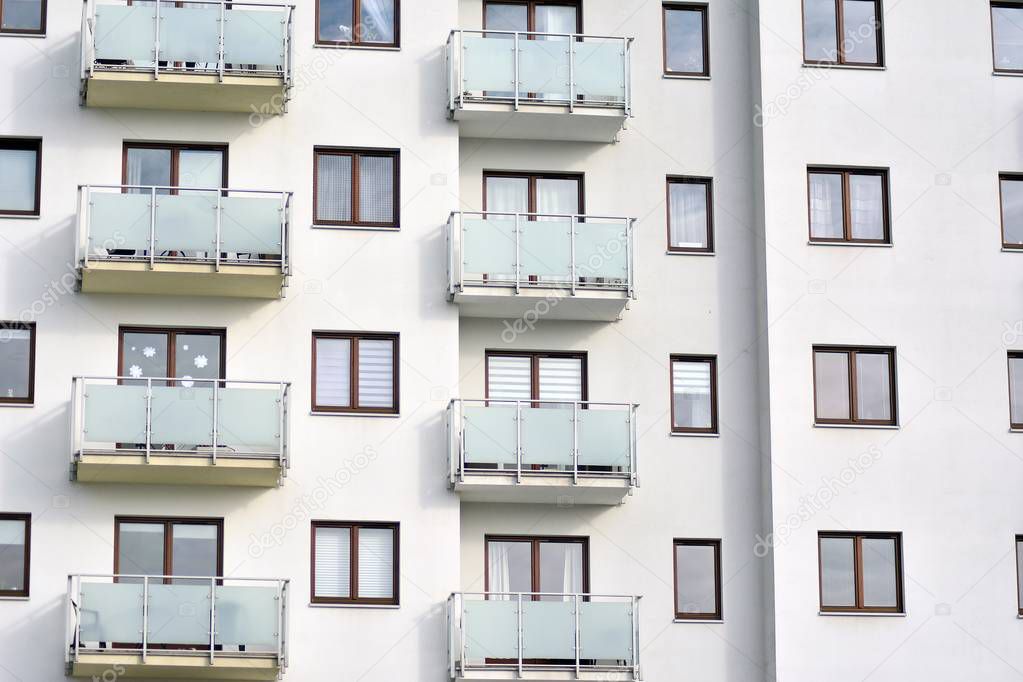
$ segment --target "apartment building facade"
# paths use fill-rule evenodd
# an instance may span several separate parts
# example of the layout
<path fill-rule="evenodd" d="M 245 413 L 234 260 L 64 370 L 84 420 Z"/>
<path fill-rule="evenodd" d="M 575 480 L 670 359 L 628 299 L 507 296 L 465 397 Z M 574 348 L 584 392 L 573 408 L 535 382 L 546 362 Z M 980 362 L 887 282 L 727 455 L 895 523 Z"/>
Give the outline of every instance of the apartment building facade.
<path fill-rule="evenodd" d="M 1023 59 L 1023 3 L 983 0 L 940 11 L 918 0 L 667 1 L 553 0 L 307 0 L 292 4 L 102 0 L 0 0 L 0 53 L 10 68 L 0 108 L 0 680 L 112 679 L 627 680 L 1014 679 L 1023 665 L 1012 639 L 1022 611 L 1023 522 L 1014 502 L 1023 414 L 1023 324 L 1011 301 L 1023 224 L 1015 118 Z"/>

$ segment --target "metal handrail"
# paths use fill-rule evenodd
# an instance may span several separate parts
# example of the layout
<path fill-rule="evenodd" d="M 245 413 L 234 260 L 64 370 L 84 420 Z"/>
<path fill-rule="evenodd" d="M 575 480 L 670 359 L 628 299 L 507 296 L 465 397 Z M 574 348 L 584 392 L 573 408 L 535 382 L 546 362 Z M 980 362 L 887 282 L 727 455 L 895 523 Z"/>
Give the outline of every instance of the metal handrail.
<path fill-rule="evenodd" d="M 485 35 L 496 34 L 534 36 L 546 36 L 571 38 L 615 40 L 634 41 L 633 37 L 614 35 L 606 35 L 579 33 L 569 33 L 547 32 L 504 30 L 489 29 L 452 29 L 449 33 L 449 41 L 452 36 L 459 34 L 478 34 Z"/>

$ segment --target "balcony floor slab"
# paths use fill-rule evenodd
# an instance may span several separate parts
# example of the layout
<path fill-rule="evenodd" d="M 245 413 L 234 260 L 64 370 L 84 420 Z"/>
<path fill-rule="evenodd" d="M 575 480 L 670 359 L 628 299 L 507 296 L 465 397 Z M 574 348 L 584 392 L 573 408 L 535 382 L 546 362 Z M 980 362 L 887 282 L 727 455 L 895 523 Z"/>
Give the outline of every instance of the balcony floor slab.
<path fill-rule="evenodd" d="M 188 111 L 257 113 L 263 115 L 282 114 L 286 100 L 287 88 L 284 78 L 268 76 L 225 75 L 222 82 L 216 74 L 161 73 L 158 77 L 146 72 L 96 70 L 84 81 L 84 102 L 88 107 L 150 109 Z"/>
<path fill-rule="evenodd" d="M 213 464 L 209 458 L 151 454 L 149 464 L 143 455 L 117 455 L 84 453 L 79 456 L 74 468 L 74 480 L 83 483 L 115 483 L 265 487 L 278 487 L 282 474 L 280 464 L 275 459 L 241 459 L 218 456 L 217 463 Z"/>
<path fill-rule="evenodd" d="M 195 682 L 210 682 L 224 680 L 233 680 L 253 682 L 278 679 L 280 669 L 277 661 L 273 658 L 215 657 L 211 664 L 208 655 L 160 655 L 148 654 L 144 663 L 140 654 L 125 654 L 109 653 L 83 654 L 71 666 L 71 677 L 101 678 L 110 671 L 124 670 L 116 677 L 128 679 L 183 679 Z"/>
<path fill-rule="evenodd" d="M 137 261 L 90 261 L 87 266 L 80 269 L 82 293 L 104 293 L 158 295 L 207 296 L 271 299 L 281 298 L 285 278 L 279 266 L 242 265 L 222 265 L 218 271 L 213 264 L 177 263 L 156 263 L 151 267 L 149 263 Z"/>
<path fill-rule="evenodd" d="M 517 482 L 513 473 L 483 474 L 466 473 L 463 480 L 456 480 L 453 487 L 463 502 L 550 504 L 562 506 L 583 505 L 621 505 L 634 489 L 628 479 L 608 477 L 580 477 L 577 484 L 573 484 L 571 475 L 523 475 L 521 483 Z"/>
<path fill-rule="evenodd" d="M 612 107 L 589 107 L 577 106 L 571 112 L 568 106 L 520 103 L 518 110 L 510 103 L 466 102 L 462 108 L 457 108 L 452 112 L 453 119 L 459 122 L 459 135 L 466 138 L 551 140 L 610 143 L 616 140 L 627 119 L 624 109 Z"/>

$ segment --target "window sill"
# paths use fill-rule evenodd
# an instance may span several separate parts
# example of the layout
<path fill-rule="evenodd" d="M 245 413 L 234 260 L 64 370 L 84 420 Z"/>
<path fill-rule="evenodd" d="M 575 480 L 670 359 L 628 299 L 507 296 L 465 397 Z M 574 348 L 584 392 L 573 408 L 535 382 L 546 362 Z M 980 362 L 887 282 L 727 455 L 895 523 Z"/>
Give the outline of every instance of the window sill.
<path fill-rule="evenodd" d="M 710 75 L 686 74 L 664 73 L 662 75 L 663 79 L 676 80 L 695 80 L 708 81 L 712 80 Z"/>
<path fill-rule="evenodd" d="M 1023 428 L 1011 428 L 1010 426 L 1009 433 L 1023 433 Z"/>
<path fill-rule="evenodd" d="M 372 418 L 400 418 L 402 414 L 380 413 L 352 412 L 337 412 L 310 410 L 308 415 L 312 416 L 339 417 L 354 417 L 359 418 L 363 417 Z"/>
<path fill-rule="evenodd" d="M 0 213 L 0 219 L 13 219 L 34 220 L 38 220 L 42 217 L 38 214 L 31 215 L 27 214 L 16 214 Z"/>
<path fill-rule="evenodd" d="M 904 612 L 895 613 L 891 612 L 866 612 L 844 611 L 818 611 L 819 616 L 857 617 L 888 617 L 903 618 L 908 615 Z"/>
<path fill-rule="evenodd" d="M 709 438 L 716 438 L 720 437 L 720 433 L 712 433 L 690 432 L 671 432 L 668 434 L 672 437 L 686 437 Z"/>
<path fill-rule="evenodd" d="M 859 65 L 849 64 L 819 63 L 809 63 L 805 62 L 802 64 L 803 68 L 818 69 L 829 69 L 859 71 L 886 71 L 888 67 L 884 66 Z"/>
<path fill-rule="evenodd" d="M 816 422 L 812 425 L 816 428 L 856 429 L 890 430 L 899 430 L 900 426 L 898 424 L 890 425 L 868 424 L 838 424 L 816 423 Z"/>
<path fill-rule="evenodd" d="M 891 248 L 895 245 L 892 242 L 884 243 L 852 242 L 832 241 L 824 241 L 808 240 L 807 244 L 813 246 L 827 246 L 850 247 L 884 248 Z"/>
<path fill-rule="evenodd" d="M 0 37 L 23 38 L 34 38 L 38 39 L 47 37 L 45 33 L 24 33 L 12 32 L 0 31 Z"/>
<path fill-rule="evenodd" d="M 1001 77 L 1023 77 L 1023 71 L 1016 72 L 1000 71 L 996 70 L 992 72 L 992 76 Z"/>
<path fill-rule="evenodd" d="M 26 602 L 30 600 L 30 596 L 0 596 L 0 601 L 17 601 Z"/>
<path fill-rule="evenodd" d="M 400 46 L 387 46 L 338 44 L 318 43 L 313 42 L 313 48 L 320 49 L 335 49 L 344 50 L 367 51 L 384 51 L 397 52 L 401 50 Z"/>
<path fill-rule="evenodd" d="M 717 254 L 713 251 L 679 251 L 667 250 L 665 253 L 670 256 L 714 256 Z"/>
<path fill-rule="evenodd" d="M 681 618 L 675 618 L 672 623 L 681 624 L 722 624 L 724 623 L 723 619 L 703 619 Z"/>
<path fill-rule="evenodd" d="M 1001 249 L 1002 252 L 1009 253 L 1023 253 L 1023 247 L 1007 247 L 1003 246 Z"/>
<path fill-rule="evenodd" d="M 35 407 L 35 403 L 12 403 L 0 402 L 0 408 L 31 408 Z"/>
<path fill-rule="evenodd" d="M 319 603 L 309 602 L 308 605 L 311 608 L 345 608 L 368 609 L 391 610 L 396 610 L 400 608 L 400 605 L 368 604 L 347 603 L 341 604 Z"/>
<path fill-rule="evenodd" d="M 365 226 L 349 225 L 324 225 L 315 223 L 311 225 L 312 229 L 347 231 L 362 231 L 385 232 L 400 232 L 400 226 L 392 227 Z"/>

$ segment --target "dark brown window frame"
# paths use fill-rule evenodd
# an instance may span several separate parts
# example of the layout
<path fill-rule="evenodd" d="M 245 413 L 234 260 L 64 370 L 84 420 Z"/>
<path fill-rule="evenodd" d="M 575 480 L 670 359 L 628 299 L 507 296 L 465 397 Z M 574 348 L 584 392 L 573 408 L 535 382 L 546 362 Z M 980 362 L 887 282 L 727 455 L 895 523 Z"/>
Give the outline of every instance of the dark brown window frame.
<path fill-rule="evenodd" d="M 26 137 L 0 137 L 0 150 L 25 150 L 34 151 L 36 155 L 35 174 L 35 200 L 33 209 L 27 210 L 6 209 L 0 208 L 0 216 L 15 217 L 38 217 L 41 213 L 41 188 L 42 166 L 42 138 Z"/>
<path fill-rule="evenodd" d="M 394 0 L 394 41 L 390 43 L 374 42 L 363 42 L 360 35 L 355 34 L 357 30 L 361 25 L 361 0 L 352 0 L 353 28 L 352 35 L 354 39 L 347 41 L 335 41 L 322 39 L 320 35 L 320 4 L 325 0 L 315 0 L 314 24 L 315 40 L 315 45 L 324 46 L 343 46 L 369 48 L 400 48 L 401 36 L 401 13 L 400 0 Z"/>
<path fill-rule="evenodd" d="M 313 330 L 312 334 L 311 367 L 311 408 L 313 412 L 337 414 L 400 414 L 400 332 L 369 332 Z M 390 340 L 393 344 L 392 408 L 358 407 L 358 371 L 359 361 L 358 344 L 359 340 Z M 321 406 L 316 403 L 316 376 L 317 372 L 316 347 L 318 339 L 346 339 L 351 342 L 349 376 L 349 393 L 352 405 L 348 407 Z"/>
<path fill-rule="evenodd" d="M 400 522 L 311 520 L 310 544 L 310 603 L 325 604 L 347 604 L 400 605 Z M 363 598 L 358 596 L 358 530 L 362 528 L 385 528 L 393 530 L 393 546 L 392 565 L 393 571 L 392 598 Z M 315 594 L 316 538 L 316 529 L 321 528 L 348 528 L 350 532 L 350 597 L 320 597 Z"/>
<path fill-rule="evenodd" d="M 1020 577 L 1023 572 L 1023 567 L 1020 560 L 1020 545 L 1023 544 L 1023 534 L 1016 534 L 1014 546 L 1017 579 L 1016 581 L 1017 601 L 1018 615 L 1023 618 L 1023 588 L 1021 590 Z"/>
<path fill-rule="evenodd" d="M 1002 248 L 1010 250 L 1023 250 L 1023 244 L 1008 243 L 1006 240 L 1005 221 L 1005 199 L 1002 187 L 1002 183 L 1007 181 L 1023 183 L 1023 173 L 1003 172 L 998 174 L 999 194 L 999 206 L 1000 224 Z M 1019 6 L 1023 11 L 1023 3 Z M 1022 69 L 1019 73 L 1023 73 Z"/>
<path fill-rule="evenodd" d="M 701 253 L 714 254 L 713 187 L 713 181 L 712 177 L 694 176 L 670 175 L 666 179 L 666 203 L 668 251 L 674 253 Z M 672 245 L 671 226 L 672 219 L 671 206 L 671 187 L 675 184 L 701 184 L 705 186 L 707 195 L 707 213 L 706 236 L 707 246 L 703 248 L 681 247 Z"/>
<path fill-rule="evenodd" d="M 211 525 L 217 528 L 217 575 L 212 577 L 223 577 L 224 519 L 215 517 L 142 516 L 127 515 L 114 517 L 113 571 L 115 575 L 120 573 L 119 559 L 120 537 L 121 524 L 164 524 L 163 574 L 168 576 L 172 575 L 171 571 L 173 564 L 173 533 L 172 526 L 177 525 Z M 171 583 L 172 578 L 164 578 L 163 582 L 167 584 Z"/>
<path fill-rule="evenodd" d="M 26 598 L 30 596 L 31 541 L 31 513 L 5 513 L 0 513 L 0 520 L 8 520 L 23 521 L 25 525 L 24 561 L 23 568 L 23 589 L 19 590 L 0 590 L 0 597 L 7 598 Z"/>
<path fill-rule="evenodd" d="M 48 0 L 41 0 L 40 15 L 40 29 L 0 29 L 0 35 L 14 35 L 12 36 L 22 35 L 43 36 L 46 34 L 47 16 L 47 8 Z M 4 0 L 0 0 L 0 20 L 2 20 L 2 13 Z"/>
<path fill-rule="evenodd" d="M 895 347 L 877 346 L 813 345 L 812 349 L 814 418 L 816 424 L 828 425 L 832 424 L 845 425 L 898 426 L 898 408 L 896 359 L 897 352 Z M 891 420 L 875 420 L 859 419 L 856 415 L 856 372 L 855 357 L 857 353 L 870 354 L 887 354 L 889 358 L 889 387 Z M 850 419 L 818 418 L 817 410 L 816 356 L 818 352 L 831 353 L 846 353 L 849 357 L 847 362 L 848 370 Z"/>
<path fill-rule="evenodd" d="M 721 539 L 699 538 L 674 538 L 673 543 L 673 587 L 675 620 L 704 620 L 719 621 L 723 619 L 721 567 Z M 677 555 L 679 546 L 709 546 L 714 548 L 714 562 L 715 600 L 716 610 L 712 613 L 700 613 L 679 611 L 678 598 L 678 582 Z"/>
<path fill-rule="evenodd" d="M 1023 68 L 1015 69 L 1009 69 L 999 68 L 997 64 L 997 55 L 994 37 L 994 11 L 995 7 L 1023 10 L 1023 2 L 1008 0 L 991 0 L 989 10 L 989 18 L 991 29 L 991 41 L 993 70 L 995 73 L 1018 74 L 1023 73 Z"/>
<path fill-rule="evenodd" d="M 813 243 L 830 244 L 872 244 L 891 245 L 890 177 L 888 168 L 872 167 L 825 166 L 819 165 L 807 167 L 807 208 L 809 241 Z M 882 207 L 884 227 L 884 237 L 880 239 L 853 238 L 852 233 L 852 222 L 850 176 L 876 176 L 882 179 Z M 814 237 L 812 218 L 812 185 L 809 177 L 813 175 L 841 175 L 842 184 L 843 238 Z"/>
<path fill-rule="evenodd" d="M 709 4 L 704 3 L 676 2 L 662 2 L 662 62 L 663 74 L 667 76 L 701 77 L 710 78 L 710 42 L 709 19 Z M 703 70 L 698 72 L 670 70 L 668 63 L 668 46 L 667 13 L 672 10 L 696 11 L 701 13 L 702 25 Z"/>
<path fill-rule="evenodd" d="M 26 330 L 30 332 L 30 344 L 28 376 L 28 396 L 24 398 L 9 398 L 0 396 L 0 407 L 7 405 L 34 405 L 35 391 L 36 357 L 37 330 L 35 322 L 0 321 L 0 336 L 2 336 L 5 330 Z"/>
<path fill-rule="evenodd" d="M 179 334 L 220 336 L 220 380 L 226 380 L 226 365 L 227 361 L 226 338 L 226 329 L 214 327 L 181 327 L 122 325 L 118 329 L 117 366 L 117 375 L 121 377 L 125 376 L 123 363 L 124 336 L 128 333 L 155 334 L 166 334 L 168 338 L 168 373 L 171 377 L 176 371 L 175 344 L 174 339 Z"/>
<path fill-rule="evenodd" d="M 819 609 L 823 613 L 904 613 L 904 586 L 902 546 L 902 532 L 822 531 L 818 531 L 818 540 Z M 875 607 L 863 606 L 863 573 L 861 544 L 863 539 L 879 539 L 894 540 L 895 544 L 896 597 L 897 605 L 893 607 Z M 854 539 L 854 574 L 856 606 L 826 606 L 823 602 L 823 565 L 821 549 L 822 538 L 833 538 Z"/>
<path fill-rule="evenodd" d="M 484 0 L 482 10 L 483 15 L 482 22 L 483 29 L 486 29 L 487 7 L 491 5 L 512 5 L 525 6 L 527 10 L 527 32 L 535 32 L 535 10 L 537 6 L 561 6 L 574 7 L 576 11 L 576 33 L 583 34 L 582 0 Z"/>
<path fill-rule="evenodd" d="M 185 151 L 203 151 L 220 152 L 222 156 L 222 168 L 221 189 L 226 189 L 228 185 L 229 152 L 227 144 L 213 143 L 153 142 L 124 141 L 122 148 L 122 174 L 121 179 L 122 185 L 127 185 L 128 163 L 128 153 L 130 149 L 151 149 L 166 150 L 171 152 L 170 187 L 180 187 L 180 152 Z M 170 194 L 178 194 L 177 189 Z"/>
<path fill-rule="evenodd" d="M 494 356 L 530 357 L 531 361 L 530 369 L 531 377 L 531 403 L 535 404 L 541 402 L 539 396 L 539 358 L 568 358 L 581 360 L 581 401 L 588 402 L 588 353 L 584 351 L 558 351 L 486 349 L 484 353 L 484 392 L 486 400 L 490 400 L 489 365 L 489 359 Z"/>
<path fill-rule="evenodd" d="M 682 434 L 718 434 L 719 423 L 718 416 L 717 355 L 671 354 L 669 358 L 669 385 L 671 432 Z M 676 425 L 674 419 L 675 396 L 674 385 L 674 365 L 675 361 L 684 362 L 700 362 L 709 364 L 711 371 L 711 428 L 680 427 Z"/>
<path fill-rule="evenodd" d="M 1012 383 L 1012 359 L 1023 359 L 1023 351 L 1008 351 L 1007 356 L 1007 373 L 1008 379 L 1009 401 L 1010 430 L 1023 430 L 1023 423 L 1013 422 L 1013 406 Z M 1021 405 L 1019 411 L 1023 414 L 1023 405 Z"/>
<path fill-rule="evenodd" d="M 498 534 L 484 534 L 484 593 L 489 592 L 489 543 L 494 542 L 513 542 L 530 543 L 531 549 L 531 592 L 539 592 L 540 582 L 540 557 L 539 546 L 543 543 L 576 543 L 582 545 L 582 592 L 588 594 L 590 590 L 590 549 L 588 536 L 554 535 L 520 535 Z M 533 595 L 532 600 L 539 600 L 538 596 Z"/>
<path fill-rule="evenodd" d="M 315 146 L 313 150 L 313 224 L 319 226 L 360 227 L 400 229 L 400 149 L 378 148 L 344 147 Z M 359 163 L 362 157 L 387 157 L 393 159 L 393 205 L 392 210 L 393 220 L 389 222 L 359 220 Z M 351 177 L 351 204 L 352 220 L 347 221 L 322 219 L 316 214 L 318 202 L 319 183 L 318 160 L 321 155 L 348 156 L 352 158 Z"/>
<path fill-rule="evenodd" d="M 482 202 L 483 212 L 487 212 L 487 179 L 494 178 L 526 179 L 528 184 L 527 213 L 537 213 L 536 186 L 538 180 L 573 180 L 577 182 L 578 196 L 578 204 L 577 213 L 581 215 L 585 214 L 585 177 L 583 173 L 565 172 L 496 170 L 484 169 L 482 173 Z M 535 216 L 530 216 L 529 220 L 535 220 Z"/>
<path fill-rule="evenodd" d="M 805 6 L 806 0 L 801 0 L 801 6 L 803 54 L 803 63 L 809 65 L 834 66 L 843 66 L 861 68 L 884 68 L 885 64 L 883 5 L 883 0 L 859 0 L 865 2 L 873 2 L 875 6 L 875 13 L 876 23 L 875 30 L 877 57 L 877 62 L 861 62 L 847 61 L 845 57 L 844 38 L 845 34 L 844 17 L 844 0 L 834 0 L 835 4 L 836 19 L 835 32 L 837 51 L 836 60 L 811 60 L 806 58 L 806 17 Z"/>

